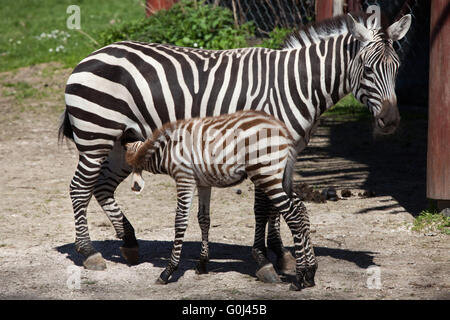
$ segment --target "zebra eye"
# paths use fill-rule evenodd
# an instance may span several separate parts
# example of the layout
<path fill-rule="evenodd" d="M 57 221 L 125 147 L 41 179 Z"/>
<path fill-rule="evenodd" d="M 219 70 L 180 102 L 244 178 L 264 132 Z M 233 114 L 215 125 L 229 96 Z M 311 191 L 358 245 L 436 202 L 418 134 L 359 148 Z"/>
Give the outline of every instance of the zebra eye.
<path fill-rule="evenodd" d="M 372 68 L 368 66 L 364 66 L 364 73 L 367 74 L 371 74 L 373 73 L 373 69 Z"/>

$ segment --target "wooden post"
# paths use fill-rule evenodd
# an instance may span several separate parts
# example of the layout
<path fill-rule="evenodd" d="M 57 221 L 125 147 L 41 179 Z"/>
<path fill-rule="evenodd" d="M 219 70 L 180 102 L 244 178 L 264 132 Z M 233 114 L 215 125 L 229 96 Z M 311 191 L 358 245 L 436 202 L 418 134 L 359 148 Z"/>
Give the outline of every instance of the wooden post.
<path fill-rule="evenodd" d="M 347 12 L 358 12 L 362 10 L 361 4 L 360 2 L 362 1 L 358 0 L 347 0 Z"/>
<path fill-rule="evenodd" d="M 315 8 L 316 12 L 316 22 L 319 22 L 326 19 L 333 17 L 333 0 L 316 0 L 316 4 Z"/>
<path fill-rule="evenodd" d="M 146 0 L 146 15 L 147 17 L 156 12 L 162 9 L 168 9 L 178 0 Z"/>
<path fill-rule="evenodd" d="M 442 208 L 450 205 L 450 96 L 450 70 L 449 66 L 450 50 L 450 2 L 447 0 L 432 0 L 431 5 L 430 48 L 429 91 L 428 145 L 427 156 L 427 197 L 433 199 L 438 200 L 438 208 Z"/>

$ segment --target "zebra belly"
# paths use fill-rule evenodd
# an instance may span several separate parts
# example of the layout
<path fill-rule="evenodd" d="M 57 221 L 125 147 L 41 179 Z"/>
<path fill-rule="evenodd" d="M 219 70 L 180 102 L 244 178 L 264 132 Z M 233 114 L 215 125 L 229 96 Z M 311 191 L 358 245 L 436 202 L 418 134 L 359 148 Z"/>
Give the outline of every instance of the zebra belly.
<path fill-rule="evenodd" d="M 221 188 L 234 186 L 240 183 L 247 178 L 246 170 L 244 165 L 229 166 L 225 165 L 221 165 L 209 166 L 206 170 L 200 166 L 196 165 L 194 171 L 198 186 L 209 187 L 217 187 Z"/>

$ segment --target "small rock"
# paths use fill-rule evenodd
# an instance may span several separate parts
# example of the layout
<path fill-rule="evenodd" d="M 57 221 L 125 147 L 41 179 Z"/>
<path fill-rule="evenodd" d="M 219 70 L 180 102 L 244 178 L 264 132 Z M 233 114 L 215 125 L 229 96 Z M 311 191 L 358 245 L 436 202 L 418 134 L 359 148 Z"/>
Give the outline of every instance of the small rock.
<path fill-rule="evenodd" d="M 367 197 L 368 198 L 373 197 L 375 196 L 375 192 L 371 190 L 366 190 L 362 193 L 359 193 L 359 196 L 363 197 Z"/>
<path fill-rule="evenodd" d="M 334 187 L 331 187 L 323 189 L 321 194 L 328 200 L 335 201 L 339 200 L 338 199 L 337 195 L 336 190 Z"/>
<path fill-rule="evenodd" d="M 446 208 L 444 209 L 439 213 L 446 217 L 450 217 L 450 208 Z"/>
<path fill-rule="evenodd" d="M 241 189 L 237 189 L 235 190 L 236 194 L 240 195 L 241 193 L 242 195 L 242 190 Z"/>
<path fill-rule="evenodd" d="M 311 187 L 305 183 L 301 183 L 293 185 L 293 191 L 297 196 L 297 198 L 301 201 L 320 203 L 325 203 L 326 201 L 326 197 L 322 195 L 321 194 L 320 192 L 316 191 Z"/>
<path fill-rule="evenodd" d="M 352 196 L 352 194 L 350 190 L 348 189 L 343 189 L 341 192 L 341 196 L 347 198 Z"/>

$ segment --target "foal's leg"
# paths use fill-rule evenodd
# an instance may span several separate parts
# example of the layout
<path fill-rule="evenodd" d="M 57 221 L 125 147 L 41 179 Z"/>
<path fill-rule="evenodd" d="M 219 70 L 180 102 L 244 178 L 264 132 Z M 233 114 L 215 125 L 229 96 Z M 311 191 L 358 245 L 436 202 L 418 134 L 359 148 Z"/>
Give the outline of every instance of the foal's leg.
<path fill-rule="evenodd" d="M 198 218 L 198 222 L 201 230 L 202 236 L 202 245 L 200 255 L 199 262 L 196 268 L 196 274 L 204 274 L 208 273 L 207 268 L 207 264 L 209 260 L 209 254 L 208 239 L 210 224 L 210 205 L 211 187 L 198 187 L 199 205 Z"/>
<path fill-rule="evenodd" d="M 184 234 L 187 228 L 189 212 L 195 187 L 195 181 L 185 179 L 177 181 L 177 205 L 175 221 L 175 237 L 172 251 L 169 263 L 156 282 L 162 284 L 166 284 L 169 278 L 178 267 L 180 258 Z"/>

